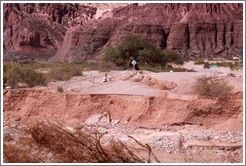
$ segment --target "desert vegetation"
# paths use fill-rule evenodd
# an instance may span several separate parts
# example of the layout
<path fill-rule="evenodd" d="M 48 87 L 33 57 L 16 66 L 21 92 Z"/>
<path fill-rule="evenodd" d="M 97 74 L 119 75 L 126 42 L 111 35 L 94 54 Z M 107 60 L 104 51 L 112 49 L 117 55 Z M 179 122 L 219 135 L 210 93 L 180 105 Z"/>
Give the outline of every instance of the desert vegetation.
<path fill-rule="evenodd" d="M 230 59 L 226 58 L 228 59 L 223 60 L 223 57 L 222 59 L 208 58 L 207 60 L 203 58 L 199 58 L 194 61 L 194 64 L 199 65 L 206 64 L 206 63 L 210 65 L 217 65 L 219 67 L 228 67 L 232 70 L 238 70 L 243 68 L 243 62 L 236 59 L 237 60 Z M 210 62 L 212 61 L 217 61 L 215 62 Z M 225 61 L 226 60 L 228 61 Z"/>
<path fill-rule="evenodd" d="M 46 77 L 44 74 L 37 72 L 36 71 L 26 67 L 23 67 L 19 64 L 15 63 L 11 64 L 9 63 L 5 63 L 3 66 L 3 83 L 12 86 L 10 87 L 15 87 L 19 84 L 17 83 L 22 83 L 27 85 L 31 87 L 33 87 L 37 85 L 44 85 L 48 82 L 46 82 Z"/>
<path fill-rule="evenodd" d="M 243 62 L 242 61 L 238 62 L 234 62 L 236 61 L 232 62 L 222 62 L 210 63 L 210 65 L 217 65 L 219 67 L 228 67 L 232 70 L 238 70 L 243 68 Z"/>
<path fill-rule="evenodd" d="M 48 73 L 48 77 L 49 81 L 54 81 L 56 80 L 63 81 L 71 79 L 74 76 L 81 76 L 82 74 L 82 72 L 80 68 L 78 67 L 67 66 L 63 67 L 54 68 Z"/>
<path fill-rule="evenodd" d="M 204 64 L 206 63 L 204 59 L 202 58 L 198 58 L 200 59 L 196 59 L 194 63 L 195 64 L 199 65 Z"/>
<path fill-rule="evenodd" d="M 119 140 L 108 140 L 106 144 L 102 142 L 103 135 L 98 132 L 90 132 L 87 128 L 77 129 L 73 132 L 63 128 L 56 123 L 52 123 L 48 121 L 41 121 L 28 126 L 25 130 L 26 136 L 19 139 L 17 141 L 18 144 L 5 142 L 4 145 L 4 158 L 5 162 L 10 163 L 39 163 L 43 162 L 56 163 L 141 163 L 160 162 L 153 153 L 149 145 L 140 143 L 133 137 L 129 136 L 129 138 L 133 140 L 135 147 L 134 148 L 124 143 Z M 139 155 L 140 151 L 144 156 Z"/>
<path fill-rule="evenodd" d="M 221 97 L 228 96 L 231 92 L 233 89 L 234 88 L 227 83 L 229 82 L 224 79 L 216 77 L 200 76 L 195 82 L 193 87 L 194 93 L 195 93 L 202 96 L 211 97 Z"/>
<path fill-rule="evenodd" d="M 3 68 L 3 83 L 12 87 L 17 87 L 19 83 L 25 84 L 26 86 L 33 87 L 39 85 L 45 85 L 49 82 L 58 80 L 62 81 L 71 79 L 74 76 L 80 76 L 83 74 L 83 70 L 87 70 L 96 69 L 98 68 L 98 64 L 94 63 L 50 63 L 52 64 L 44 63 L 29 62 L 27 63 L 4 63 Z"/>
<path fill-rule="evenodd" d="M 31 62 L 28 62 L 21 64 L 25 67 L 31 68 L 35 70 L 38 69 L 44 69 L 51 70 L 57 68 L 69 68 L 73 67 L 78 68 L 82 71 L 83 70 L 97 70 L 99 65 L 98 63 L 94 62 L 82 62 L 74 63 L 76 62 L 72 63 L 65 62 L 61 63 L 63 62 L 46 63 Z"/>
<path fill-rule="evenodd" d="M 110 61 L 114 63 L 118 66 L 123 66 L 128 69 L 131 60 L 135 59 L 141 65 L 158 66 L 161 68 L 165 68 L 166 64 L 170 62 L 173 62 L 177 64 L 181 64 L 185 63 L 181 56 L 176 53 L 172 51 L 163 51 L 158 47 L 150 40 L 146 38 L 138 36 L 126 36 L 120 43 L 114 47 L 109 47 L 105 52 L 103 56 L 103 62 L 107 62 Z"/>

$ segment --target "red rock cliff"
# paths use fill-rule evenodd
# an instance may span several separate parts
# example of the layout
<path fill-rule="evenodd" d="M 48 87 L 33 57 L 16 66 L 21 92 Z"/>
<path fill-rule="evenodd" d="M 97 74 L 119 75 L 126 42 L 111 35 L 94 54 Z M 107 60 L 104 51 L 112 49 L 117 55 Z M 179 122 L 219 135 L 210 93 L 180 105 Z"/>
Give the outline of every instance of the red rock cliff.
<path fill-rule="evenodd" d="M 56 55 L 52 60 L 60 60 L 77 61 L 91 59 L 95 58 L 97 55 L 101 56 L 106 48 L 111 45 L 114 45 L 121 41 L 125 36 L 132 35 L 138 35 L 150 38 L 154 42 L 160 47 L 178 52 L 187 58 L 189 58 L 223 56 L 238 56 L 242 57 L 243 45 L 243 8 L 242 4 L 187 4 L 170 4 L 164 3 L 162 4 L 131 4 L 127 6 L 115 8 L 112 12 L 112 17 L 107 18 L 114 22 L 114 28 L 107 32 L 107 36 L 104 40 L 104 42 L 93 41 L 89 39 L 83 42 L 79 42 L 66 50 L 65 52 L 61 46 L 62 51 L 58 51 Z M 88 28 L 88 30 L 84 33 L 77 34 L 78 30 L 72 30 L 74 35 L 78 35 L 84 39 L 95 31 L 97 32 L 97 36 L 100 36 L 100 28 L 99 24 L 103 24 L 106 19 L 100 19 L 90 25 L 93 29 L 89 29 L 87 25 L 81 27 L 80 30 Z M 67 40 L 64 40 L 64 46 L 68 44 Z M 81 49 L 84 47 L 89 49 Z M 71 35 L 70 32 L 66 35 Z"/>
<path fill-rule="evenodd" d="M 67 28 L 79 25 L 81 25 L 85 22 L 92 20 L 93 16 L 96 12 L 96 8 L 83 5 L 79 4 L 65 4 L 57 3 L 53 4 L 49 3 L 40 3 L 42 4 L 34 3 L 10 3 L 8 4 L 4 4 L 4 9 L 3 13 L 4 17 L 3 22 L 4 26 L 3 30 L 4 30 L 3 38 L 4 36 L 4 52 L 6 52 L 14 50 L 18 50 L 25 53 L 34 53 L 46 51 L 52 51 L 56 50 L 58 46 L 62 44 L 64 36 L 66 32 Z"/>
<path fill-rule="evenodd" d="M 78 4 L 48 4 L 6 4 L 4 7 L 4 50 L 8 51 L 16 49 L 23 51 L 31 49 L 34 53 L 37 49 L 46 48 L 49 50 L 57 50 L 56 54 L 50 61 L 81 61 L 100 58 L 107 47 L 119 43 L 125 36 L 132 35 L 138 35 L 150 38 L 154 42 L 163 49 L 168 49 L 173 50 L 188 58 L 222 56 L 243 56 L 243 4 L 237 3 L 184 3 L 180 4 L 176 3 L 128 4 L 112 6 L 109 11 L 105 12 L 99 4 L 94 5 Z"/>

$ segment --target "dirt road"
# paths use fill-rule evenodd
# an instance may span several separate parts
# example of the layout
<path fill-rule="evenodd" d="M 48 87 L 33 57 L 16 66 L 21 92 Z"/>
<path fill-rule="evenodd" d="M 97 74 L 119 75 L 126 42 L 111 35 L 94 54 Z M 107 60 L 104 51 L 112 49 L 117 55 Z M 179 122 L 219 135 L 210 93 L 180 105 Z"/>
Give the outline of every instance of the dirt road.
<path fill-rule="evenodd" d="M 108 82 L 102 83 L 105 73 L 103 72 L 101 73 L 97 71 L 88 71 L 83 73 L 84 76 L 74 77 L 70 80 L 66 81 L 58 81 L 50 83 L 46 86 L 40 87 L 36 87 L 36 89 L 40 89 L 47 90 L 53 92 L 57 92 L 57 87 L 62 87 L 65 93 L 90 94 L 125 94 L 138 95 L 153 96 L 157 96 L 165 94 L 166 97 L 171 98 L 177 99 L 192 100 L 197 99 L 197 95 L 193 94 L 192 87 L 196 79 L 201 76 L 206 75 L 211 75 L 211 71 L 208 69 L 203 69 L 199 72 L 170 72 L 156 73 L 147 71 L 143 71 L 143 80 L 138 82 L 134 81 L 137 76 L 136 71 L 115 71 L 107 72 L 109 80 Z M 243 87 L 243 71 L 227 71 L 228 69 L 221 68 L 217 76 L 225 77 L 234 88 L 233 92 L 237 92 L 242 91 Z M 159 85 L 150 86 L 146 84 L 146 77 L 150 77 L 160 82 L 164 81 L 167 82 L 173 82 L 178 85 L 174 89 L 168 90 L 160 90 Z M 228 77 L 229 72 L 235 74 L 235 77 Z M 124 77 L 129 77 L 133 75 L 130 79 L 121 79 Z"/>

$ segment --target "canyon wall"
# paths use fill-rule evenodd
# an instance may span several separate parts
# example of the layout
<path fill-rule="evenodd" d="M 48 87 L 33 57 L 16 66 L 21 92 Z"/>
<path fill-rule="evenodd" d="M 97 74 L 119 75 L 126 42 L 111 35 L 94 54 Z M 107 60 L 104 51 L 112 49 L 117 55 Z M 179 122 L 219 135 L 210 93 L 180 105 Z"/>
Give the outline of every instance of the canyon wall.
<path fill-rule="evenodd" d="M 56 50 L 56 55 L 49 60 L 52 61 L 67 61 L 71 62 L 76 61 L 99 60 L 105 50 L 110 46 L 114 46 L 120 42 L 123 38 L 129 35 L 137 35 L 147 37 L 157 44 L 161 48 L 175 51 L 179 53 L 184 57 L 190 59 L 201 57 L 223 57 L 228 56 L 232 57 L 236 56 L 243 57 L 243 4 L 235 3 L 215 3 L 211 4 L 205 3 L 174 3 L 130 4 L 109 5 L 105 4 L 48 4 L 4 4 L 4 51 L 18 50 L 22 52 L 36 52 L 42 50 Z M 27 32 L 21 36 L 22 32 Z"/>
<path fill-rule="evenodd" d="M 3 36 L 4 44 L 4 52 L 18 50 L 24 53 L 33 53 L 58 50 L 56 49 L 62 44 L 65 34 L 68 28 L 83 24 L 83 23 L 91 20 L 96 12 L 96 8 L 83 5 L 79 4 L 65 4 L 54 3 L 56 4 L 48 3 L 19 3 L 7 3 L 3 5 L 4 10 L 3 13 L 4 17 L 3 18 L 4 32 Z"/>

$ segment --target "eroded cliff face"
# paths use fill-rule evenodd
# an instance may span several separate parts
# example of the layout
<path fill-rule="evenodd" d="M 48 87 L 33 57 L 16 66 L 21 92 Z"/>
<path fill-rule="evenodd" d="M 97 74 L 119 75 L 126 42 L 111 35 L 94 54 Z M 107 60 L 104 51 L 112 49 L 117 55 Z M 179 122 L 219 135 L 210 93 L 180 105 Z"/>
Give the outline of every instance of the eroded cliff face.
<path fill-rule="evenodd" d="M 236 56 L 243 57 L 243 21 L 236 21 L 238 22 L 222 23 L 177 23 L 172 25 L 169 36 L 167 40 L 167 49 L 176 50 L 182 53 L 184 57 L 191 58 L 199 57 L 232 56 Z"/>
<path fill-rule="evenodd" d="M 52 60 L 61 60 L 76 61 L 92 59 L 102 56 L 105 49 L 118 43 L 125 37 L 129 35 L 136 35 L 148 37 L 160 47 L 163 49 L 173 50 L 179 53 L 186 58 L 192 59 L 199 57 L 230 56 L 237 56 L 242 57 L 243 45 L 243 8 L 242 4 L 166 4 L 131 4 L 124 7 L 115 8 L 107 19 L 115 22 L 113 28 L 108 32 L 104 42 L 94 41 L 92 44 L 90 39 L 86 42 L 77 42 L 76 49 L 81 48 L 81 51 L 75 53 L 71 53 L 73 49 L 69 48 L 70 52 L 58 51 L 56 55 Z M 106 19 L 99 19 L 91 24 L 92 29 L 89 28 L 89 33 L 95 31 L 100 34 L 99 24 L 103 24 Z M 89 49 L 85 52 L 84 46 L 95 49 Z M 82 38 L 86 38 L 85 34 L 80 34 Z M 80 27 L 86 29 L 88 25 Z M 94 47 L 95 43 L 98 47 Z M 65 40 L 64 43 L 68 43 Z M 71 58 L 72 55 L 75 58 Z"/>
<path fill-rule="evenodd" d="M 118 5 L 96 4 L 24 4 L 15 6 L 15 13 L 13 17 L 28 17 L 43 18 L 46 20 L 42 29 L 49 29 L 43 34 L 41 30 L 35 31 L 36 27 L 29 35 L 24 35 L 26 39 L 17 43 L 22 46 L 24 45 L 32 48 L 35 46 L 45 46 L 57 50 L 56 55 L 49 61 L 81 61 L 94 59 L 100 59 L 103 53 L 109 46 L 113 46 L 120 42 L 125 36 L 132 35 L 138 35 L 150 38 L 154 42 L 163 49 L 173 50 L 188 58 L 223 56 L 243 56 L 243 5 L 236 3 L 205 4 L 187 3 L 178 4 L 162 3 L 161 4 L 154 3 L 150 4 L 120 4 Z M 16 49 L 13 38 L 15 31 L 19 32 L 18 28 L 13 29 L 15 22 L 6 19 L 11 12 L 4 12 L 5 20 L 4 27 L 4 49 L 7 51 Z M 17 22 L 16 27 L 26 27 L 25 25 L 21 25 Z M 36 19 L 35 25 L 41 25 L 36 23 L 43 19 Z M 50 32 L 56 33 L 54 38 Z M 27 28 L 29 33 L 31 28 Z M 51 44 L 42 44 L 46 42 Z M 38 36 L 43 36 L 44 39 Z M 44 34 L 50 34 L 45 36 Z"/>
<path fill-rule="evenodd" d="M 16 3 L 10 4 L 4 4 L 4 9 L 3 13 L 4 17 L 3 22 L 4 26 L 3 30 L 4 30 L 3 38 L 4 36 L 4 52 L 6 52 L 14 50 L 18 50 L 24 53 L 33 53 L 57 50 L 58 46 L 62 45 L 63 39 L 68 28 L 80 25 L 93 19 L 93 16 L 96 12 L 96 8 L 87 6 L 81 4 L 77 4 L 45 3 L 37 4 L 39 3 Z"/>
<path fill-rule="evenodd" d="M 100 50 L 101 51 L 103 46 L 107 43 L 111 35 L 111 33 L 114 29 L 116 25 L 116 20 L 109 18 L 107 18 L 102 21 L 96 24 L 89 24 L 85 27 L 80 27 L 70 28 L 67 32 L 64 38 L 64 41 L 62 45 L 58 50 L 55 56 L 50 59 L 50 61 L 59 61 L 78 62 L 88 60 L 94 58 L 97 53 L 98 55 Z"/>
<path fill-rule="evenodd" d="M 76 94 L 66 94 L 52 93 L 40 90 L 24 89 L 26 90 L 8 90 L 3 92 L 3 113 L 6 120 L 12 114 L 16 116 L 27 117 L 35 116 L 38 117 L 59 117 L 65 120 L 78 119 L 82 122 L 93 115 L 102 112 L 110 112 L 113 119 L 117 119 L 123 122 L 128 121 L 129 117 L 131 117 L 130 123 L 146 125 L 160 125 L 160 126 L 176 124 L 178 123 L 182 124 L 191 124 L 207 126 L 215 125 L 219 123 L 222 123 L 230 119 L 237 119 L 237 121 L 242 127 L 243 119 L 243 96 L 242 92 L 237 93 L 230 97 L 224 97 L 216 99 L 199 99 L 195 101 L 178 100 L 164 98 L 160 96 L 158 97 L 152 97 L 132 95 L 110 95 L 96 94 L 92 95 Z"/>

